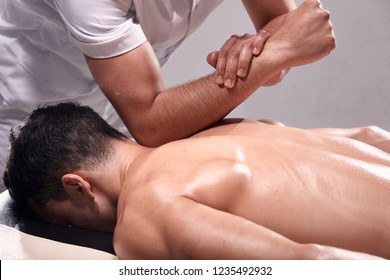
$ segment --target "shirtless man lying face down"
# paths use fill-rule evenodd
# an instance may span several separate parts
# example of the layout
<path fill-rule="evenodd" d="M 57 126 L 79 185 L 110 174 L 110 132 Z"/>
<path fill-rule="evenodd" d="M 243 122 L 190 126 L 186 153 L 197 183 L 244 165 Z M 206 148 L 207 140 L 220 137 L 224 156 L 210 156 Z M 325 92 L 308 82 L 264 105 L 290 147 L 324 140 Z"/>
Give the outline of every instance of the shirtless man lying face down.
<path fill-rule="evenodd" d="M 321 130 L 305 130 L 245 120 L 227 121 L 184 140 L 175 141 L 156 148 L 147 148 L 127 139 L 111 127 L 89 108 L 70 103 L 36 109 L 25 123 L 11 133 L 12 145 L 4 179 L 14 199 L 28 205 L 35 214 L 48 222 L 105 231 L 114 231 L 114 247 L 119 259 L 350 259 L 383 257 L 390 258 L 390 139 L 390 134 L 380 129 Z"/>

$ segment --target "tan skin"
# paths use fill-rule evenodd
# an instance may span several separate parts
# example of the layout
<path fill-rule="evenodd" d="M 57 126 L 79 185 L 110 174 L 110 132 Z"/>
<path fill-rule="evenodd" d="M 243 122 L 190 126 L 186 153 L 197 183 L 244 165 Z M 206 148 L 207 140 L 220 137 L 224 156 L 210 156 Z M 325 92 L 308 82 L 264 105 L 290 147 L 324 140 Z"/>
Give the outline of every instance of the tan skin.
<path fill-rule="evenodd" d="M 248 33 L 241 36 L 234 35 L 226 41 L 219 51 L 211 52 L 207 58 L 208 63 L 216 69 L 214 76 L 218 84 L 225 86 L 232 89 L 238 78 L 243 78 L 247 75 L 252 58 L 252 56 L 259 56 L 266 40 L 278 30 L 286 14 L 296 8 L 295 1 L 279 1 L 265 0 L 261 1 L 243 0 L 244 6 L 254 25 L 257 34 L 253 35 Z M 264 86 L 271 86 L 281 81 L 284 76 L 289 70 L 285 69 L 273 77 L 264 84 Z"/>
<path fill-rule="evenodd" d="M 80 170 L 63 176 L 63 185 L 70 198 L 63 201 L 50 201 L 44 209 L 35 209 L 46 221 L 100 230 L 112 230 L 116 225 L 114 246 L 120 258 L 348 258 L 368 258 L 369 256 L 317 245 L 304 245 L 261 225 L 249 221 L 228 211 L 222 212 L 217 210 L 225 201 L 221 195 L 213 195 L 221 200 L 212 209 L 206 200 L 203 205 L 194 194 L 201 195 L 205 188 L 194 186 L 195 194 L 187 186 L 191 171 L 201 172 L 210 170 L 201 166 L 209 165 L 213 173 L 213 180 L 205 181 L 213 191 L 221 191 L 211 185 L 214 179 L 214 171 L 221 172 L 215 184 L 222 182 L 228 185 L 235 182 L 243 188 L 246 180 L 241 174 L 234 173 L 226 162 L 234 165 L 235 157 L 229 158 L 228 153 L 211 153 L 216 147 L 203 147 L 218 159 L 209 158 L 199 150 L 206 138 L 197 138 L 207 132 L 203 132 L 188 140 L 168 144 L 155 150 L 129 142 L 118 142 L 115 161 L 106 164 L 106 168 L 92 171 Z M 250 70 L 245 79 L 237 80 L 234 88 L 219 87 L 211 76 L 195 81 L 177 89 L 165 90 L 150 45 L 146 43 L 132 52 L 135 56 L 129 54 L 107 60 L 88 60 L 92 71 L 123 119 L 132 118 L 132 112 L 141 119 L 127 124 L 130 129 L 138 130 L 137 125 L 147 130 L 149 136 L 158 135 L 157 127 L 169 126 L 168 133 L 173 128 L 180 133 L 185 130 L 194 132 L 192 124 L 200 122 L 204 127 L 213 123 L 203 118 L 228 105 L 232 108 L 260 86 L 265 84 L 287 68 L 313 62 L 328 54 L 334 47 L 334 39 L 328 13 L 322 9 L 317 1 L 308 0 L 298 9 L 283 17 L 280 27 L 268 40 L 260 56 L 253 59 Z M 181 164 L 177 182 L 170 182 L 163 168 L 166 160 L 155 155 L 161 154 L 180 160 L 185 159 L 180 143 L 189 143 L 188 149 L 198 151 L 190 162 L 199 163 L 192 168 L 187 164 Z M 198 234 L 199 242 L 187 244 L 186 240 L 197 237 L 186 235 L 194 231 L 184 226 L 192 223 L 174 215 L 187 208 L 187 217 L 197 224 L 209 213 L 204 210 L 212 210 L 209 223 L 204 224 L 204 229 L 216 224 L 222 227 L 209 236 Z M 116 71 L 134 64 L 140 57 L 143 63 L 138 63 L 135 75 L 128 76 L 126 71 Z M 143 234 L 148 244 L 129 238 L 136 236 L 143 228 L 147 230 Z M 226 148 L 226 142 L 239 144 L 240 137 L 216 143 Z M 182 239 L 174 238 L 171 231 L 183 231 Z M 157 115 L 157 122 L 150 122 L 158 111 L 155 107 L 165 109 Z M 170 218 L 173 223 L 170 228 L 160 222 Z M 139 95 L 121 91 L 131 87 L 131 91 L 144 93 Z M 193 115 L 185 113 L 187 105 L 197 114 Z M 212 244 L 216 246 L 215 250 L 201 250 Z M 196 92 L 205 95 L 200 104 Z M 229 199 L 235 197 L 234 192 L 225 192 Z M 147 123 L 153 123 L 156 127 L 148 131 Z M 221 128 L 214 128 L 212 133 L 223 133 Z M 149 173 L 143 171 L 145 162 L 149 169 Z M 168 204 L 174 207 L 161 212 Z M 176 99 L 170 100 L 175 93 L 180 93 Z M 223 243 L 224 238 L 228 238 L 229 246 Z M 131 198 L 134 202 L 120 202 Z M 142 249 L 141 244 L 152 247 Z M 143 198 L 141 202 L 137 199 L 138 194 Z M 185 107 L 179 106 L 183 102 L 187 102 Z M 141 113 L 150 111 L 150 116 Z M 177 111 L 184 115 L 178 118 Z M 177 126 L 171 123 L 178 119 Z M 222 172 L 226 166 L 229 172 Z M 149 205 L 152 209 L 142 209 Z M 172 164 L 171 171 L 177 168 Z M 224 129 L 231 127 L 225 124 Z M 226 224 L 231 220 L 233 225 Z M 243 232 L 249 235 L 244 238 Z M 198 244 L 199 248 L 191 246 Z M 173 246 L 177 239 L 178 244 Z"/>
<path fill-rule="evenodd" d="M 165 88 L 161 70 L 150 44 L 146 42 L 134 50 L 119 56 L 107 59 L 86 58 L 89 67 L 95 79 L 116 110 L 130 132 L 138 142 L 146 146 L 156 146 L 174 140 L 185 138 L 219 121 L 246 99 L 261 86 L 275 83 L 281 79 L 288 68 L 316 61 L 327 55 L 336 46 L 328 13 L 317 0 L 308 0 L 296 10 L 294 1 L 289 0 L 269 1 L 243 0 L 258 32 L 256 36 L 235 37 L 233 43 L 225 44 L 220 51 L 209 55 L 208 62 L 217 68 L 216 73 L 174 88 Z M 256 56 L 255 46 L 262 51 L 260 57 L 251 58 L 251 50 Z M 230 79 L 235 86 L 220 86 Z M 242 67 L 246 68 L 241 76 L 246 78 L 236 79 Z M 221 74 L 224 78 L 220 84 L 215 81 Z M 267 32 L 259 31 L 263 27 Z M 262 48 L 266 39 L 268 43 Z M 242 51 L 243 55 L 236 55 Z M 267 39 L 272 34 L 272 39 Z M 239 62 L 244 61 L 242 66 Z"/>
<path fill-rule="evenodd" d="M 365 259 L 379 257 L 390 258 L 390 153 L 390 133 L 374 127 L 369 128 L 305 130 L 281 126 L 267 125 L 252 121 L 227 120 L 219 125 L 204 131 L 188 139 L 173 142 L 155 149 L 141 146 L 130 141 L 116 143 L 116 154 L 106 167 L 95 171 L 78 170 L 63 177 L 64 186 L 69 195 L 69 200 L 58 202 L 50 201 L 42 212 L 47 214 L 46 219 L 99 230 L 114 230 L 114 247 L 119 259 Z M 364 139 L 369 143 L 381 143 L 379 148 L 348 137 Z"/>

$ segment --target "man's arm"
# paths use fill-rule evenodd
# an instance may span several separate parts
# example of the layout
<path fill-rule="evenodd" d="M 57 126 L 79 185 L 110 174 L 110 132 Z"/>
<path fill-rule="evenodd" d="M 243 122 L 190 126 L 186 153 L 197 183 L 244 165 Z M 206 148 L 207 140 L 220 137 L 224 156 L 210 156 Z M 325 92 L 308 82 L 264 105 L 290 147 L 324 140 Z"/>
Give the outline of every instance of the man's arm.
<path fill-rule="evenodd" d="M 215 82 L 213 77 L 209 76 L 200 79 L 174 88 L 165 89 L 161 71 L 150 44 L 147 42 L 134 50 L 116 57 L 105 59 L 97 59 L 87 58 L 88 65 L 97 82 L 120 116 L 131 133 L 138 142 L 147 146 L 156 146 L 174 140 L 187 137 L 209 126 L 224 117 L 253 93 L 257 89 L 277 74 L 287 68 L 313 62 L 328 54 L 334 48 L 334 39 L 328 17 L 324 16 L 316 1 L 308 0 L 299 8 L 290 13 L 283 21 L 280 27 L 268 41 L 261 55 L 253 60 L 250 71 L 246 77 L 237 81 L 236 87 L 229 89 L 218 86 Z"/>
<path fill-rule="evenodd" d="M 390 153 L 390 132 L 380 128 L 376 126 L 364 126 L 366 127 L 344 128 L 316 128 L 311 130 L 319 133 L 323 133 L 338 136 L 345 137 L 357 140 L 370 145 L 379 149 L 385 152 Z"/>
<path fill-rule="evenodd" d="M 374 257 L 368 255 L 325 246 L 310 244 L 299 244 L 267 228 L 235 215 L 206 206 L 186 197 L 176 198 L 168 207 L 162 207 L 161 217 L 157 218 L 151 214 L 146 220 L 145 225 L 137 223 L 137 227 L 142 227 L 141 233 L 148 225 L 148 235 L 142 235 L 142 242 L 136 242 L 138 235 L 130 234 L 125 230 L 121 233 L 116 233 L 117 239 L 121 239 L 121 248 L 116 248 L 123 258 L 147 259 L 151 258 L 182 259 L 366 259 Z M 152 223 L 149 219 L 155 219 Z M 152 239 L 148 239 L 152 235 Z"/>

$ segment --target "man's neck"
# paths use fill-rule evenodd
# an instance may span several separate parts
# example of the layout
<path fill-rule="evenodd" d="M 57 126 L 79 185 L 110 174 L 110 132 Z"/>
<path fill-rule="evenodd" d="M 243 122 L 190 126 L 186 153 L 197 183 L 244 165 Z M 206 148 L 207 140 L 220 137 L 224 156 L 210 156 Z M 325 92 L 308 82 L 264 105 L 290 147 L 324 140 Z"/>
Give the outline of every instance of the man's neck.
<path fill-rule="evenodd" d="M 116 145 L 116 151 L 112 161 L 116 167 L 115 168 L 116 175 L 118 179 L 118 197 L 121 188 L 123 184 L 129 173 L 129 170 L 131 166 L 138 157 L 153 150 L 153 148 L 148 148 L 140 145 L 130 140 L 126 141 L 118 141 Z"/>

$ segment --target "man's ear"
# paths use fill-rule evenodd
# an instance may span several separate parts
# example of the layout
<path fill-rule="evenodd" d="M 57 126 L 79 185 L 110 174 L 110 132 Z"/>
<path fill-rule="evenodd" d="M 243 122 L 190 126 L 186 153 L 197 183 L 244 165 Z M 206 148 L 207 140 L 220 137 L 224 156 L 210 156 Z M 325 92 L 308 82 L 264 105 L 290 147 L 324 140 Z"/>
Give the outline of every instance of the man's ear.
<path fill-rule="evenodd" d="M 68 173 L 70 174 L 65 174 L 62 178 L 62 183 L 65 190 L 69 196 L 73 199 L 75 199 L 83 197 L 83 196 L 91 200 L 95 200 L 95 196 L 92 190 L 91 184 L 86 180 L 82 177 L 78 175 L 73 173 Z"/>

